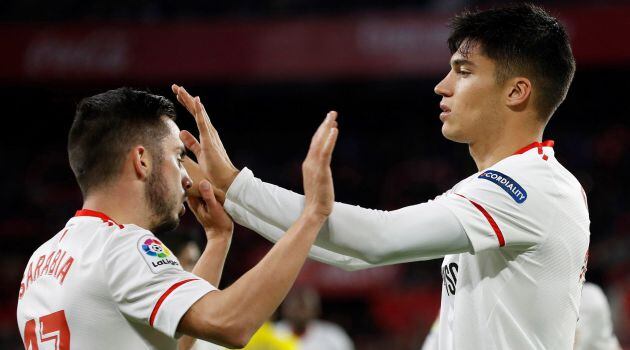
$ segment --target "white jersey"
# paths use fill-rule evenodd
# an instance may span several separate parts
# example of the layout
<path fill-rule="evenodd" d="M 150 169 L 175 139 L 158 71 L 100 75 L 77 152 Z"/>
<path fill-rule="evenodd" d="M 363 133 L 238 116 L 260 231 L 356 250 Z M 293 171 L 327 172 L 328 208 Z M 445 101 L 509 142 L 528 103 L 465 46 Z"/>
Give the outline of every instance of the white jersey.
<path fill-rule="evenodd" d="M 341 327 L 333 323 L 319 320 L 311 320 L 308 324 L 304 334 L 300 335 L 298 339 L 298 346 L 300 350 L 353 350 L 354 346 L 351 339 Z M 275 324 L 277 332 L 282 334 L 289 335 L 293 334 L 290 324 L 285 321 L 281 321 Z"/>
<path fill-rule="evenodd" d="M 445 256 L 442 266 L 443 283 L 439 332 L 439 349 L 572 349 L 577 319 L 589 240 L 589 219 L 585 197 L 579 182 L 555 159 L 552 147 L 532 147 L 502 160 L 491 167 L 460 182 L 445 194 L 444 204 L 458 217 L 473 247 L 474 253 L 464 253 Z"/>
<path fill-rule="evenodd" d="M 80 210 L 58 234 L 38 248 L 29 260 L 20 287 L 17 314 L 18 325 L 26 349 L 88 349 L 92 350 L 123 349 L 176 349 L 176 329 L 181 318 L 193 303 L 215 288 L 206 281 L 182 269 L 177 259 L 151 232 L 134 225 L 118 225 L 104 214 L 88 210 Z"/>
<path fill-rule="evenodd" d="M 442 268 L 443 282 L 439 334 L 439 349 L 531 349 L 570 350 L 573 345 L 589 241 L 589 218 L 585 195 L 578 181 L 555 159 L 551 141 L 541 143 L 535 142 L 490 167 L 467 178 L 442 195 L 431 201 L 389 212 L 368 209 L 337 203 L 311 251 L 311 257 L 349 270 L 402 262 L 444 257 Z M 226 194 L 225 208 L 236 221 L 276 241 L 297 217 L 303 208 L 303 197 L 291 192 L 255 179 L 248 169 L 243 169 Z"/>
<path fill-rule="evenodd" d="M 611 317 L 610 308 L 606 296 L 600 287 L 592 283 L 586 282 L 583 287 L 581 301 L 579 319 L 577 326 L 575 345 L 575 350 L 621 350 L 621 347 L 613 331 L 613 325 Z"/>

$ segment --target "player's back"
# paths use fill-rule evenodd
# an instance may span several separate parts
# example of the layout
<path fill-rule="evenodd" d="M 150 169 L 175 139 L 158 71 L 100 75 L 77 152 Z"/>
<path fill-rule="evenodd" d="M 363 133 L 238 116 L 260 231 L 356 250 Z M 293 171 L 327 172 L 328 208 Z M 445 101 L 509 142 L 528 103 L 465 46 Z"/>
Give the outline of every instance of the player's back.
<path fill-rule="evenodd" d="M 28 262 L 20 288 L 17 312 L 18 324 L 26 349 L 45 348 L 52 345 L 56 349 L 145 349 L 149 348 L 162 349 L 170 349 L 176 346 L 175 340 L 141 322 L 136 322 L 124 316 L 113 296 L 110 286 L 112 276 L 104 265 L 113 263 L 108 258 L 115 254 L 115 247 L 110 241 L 140 228 L 136 226 L 124 227 L 108 219 L 91 216 L 79 216 L 71 219 L 61 231 L 37 249 Z M 130 295 L 124 298 L 135 297 Z"/>

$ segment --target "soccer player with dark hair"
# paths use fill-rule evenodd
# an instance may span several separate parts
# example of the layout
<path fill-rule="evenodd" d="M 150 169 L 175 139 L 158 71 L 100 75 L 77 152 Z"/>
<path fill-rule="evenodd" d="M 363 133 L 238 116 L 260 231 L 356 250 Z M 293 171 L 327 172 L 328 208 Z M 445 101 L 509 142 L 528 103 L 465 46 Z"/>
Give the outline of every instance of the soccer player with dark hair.
<path fill-rule="evenodd" d="M 441 100 L 442 134 L 449 140 L 467 144 L 478 171 L 430 201 L 392 211 L 372 210 L 337 202 L 310 253 L 314 259 L 350 270 L 404 262 L 443 258 L 442 271 L 443 282 L 438 341 L 440 349 L 572 349 L 589 242 L 589 217 L 585 194 L 576 178 L 554 158 L 553 141 L 542 141 L 545 126 L 566 95 L 574 73 L 575 65 L 567 35 L 559 21 L 537 6 L 522 4 L 508 7 L 464 13 L 454 18 L 448 44 L 452 52 L 449 74 L 434 87 Z M 226 192 L 224 207 L 235 221 L 250 228 L 276 242 L 300 212 L 304 202 L 303 196 L 261 181 L 247 168 L 239 170 L 233 166 L 214 131 L 214 151 L 200 157 L 219 189 Z M 182 139 L 190 150 L 200 149 L 190 133 L 184 132 Z M 190 98 L 183 89 L 173 86 L 180 100 Z"/>
<path fill-rule="evenodd" d="M 257 265 L 226 289 L 216 290 L 232 234 L 233 223 L 216 199 L 210 183 L 206 180 L 193 184 L 183 165 L 185 150 L 176 125 L 174 105 L 164 97 L 122 87 L 87 98 L 80 102 L 69 134 L 68 149 L 70 164 L 84 197 L 83 208 L 55 235 L 39 247 L 29 259 L 20 287 L 17 314 L 18 324 L 26 349 L 36 350 L 50 345 L 59 350 L 80 349 L 100 350 L 123 349 L 176 349 L 178 335 L 186 335 L 233 347 L 243 347 L 252 335 L 272 314 L 291 287 L 320 228 L 331 211 L 334 198 L 329 164 L 337 135 L 336 122 L 331 115 L 322 123 L 314 136 L 303 167 L 306 202 L 302 213 L 283 238 Z M 191 273 L 184 270 L 176 257 L 154 234 L 175 228 L 184 212 L 184 199 L 206 232 L 208 243 Z M 207 132 L 205 118 L 198 112 L 195 117 L 201 133 Z M 192 345 L 188 336 L 181 343 L 182 348 Z M 193 186 L 198 186 L 199 197 L 191 196 Z M 206 148 L 208 140 L 202 137 L 201 144 Z"/>

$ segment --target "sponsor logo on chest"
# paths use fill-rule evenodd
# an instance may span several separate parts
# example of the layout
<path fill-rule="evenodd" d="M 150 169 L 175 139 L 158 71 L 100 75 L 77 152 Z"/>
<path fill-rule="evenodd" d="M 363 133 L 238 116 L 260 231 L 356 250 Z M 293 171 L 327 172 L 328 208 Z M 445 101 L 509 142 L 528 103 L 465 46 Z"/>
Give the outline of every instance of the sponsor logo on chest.
<path fill-rule="evenodd" d="M 500 172 L 493 170 L 487 170 L 478 176 L 478 178 L 487 180 L 496 184 L 512 197 L 519 204 L 524 202 L 527 198 L 527 193 L 524 188 L 515 181 L 510 177 Z"/>

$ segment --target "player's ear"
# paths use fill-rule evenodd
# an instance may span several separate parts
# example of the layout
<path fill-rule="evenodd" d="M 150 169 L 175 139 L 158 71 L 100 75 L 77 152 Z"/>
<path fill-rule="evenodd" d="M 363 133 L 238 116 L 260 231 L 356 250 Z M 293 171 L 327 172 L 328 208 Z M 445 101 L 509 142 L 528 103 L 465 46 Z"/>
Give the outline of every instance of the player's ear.
<path fill-rule="evenodd" d="M 143 180 L 147 178 L 149 174 L 151 164 L 147 150 L 143 146 L 139 145 L 132 148 L 131 155 L 131 159 L 135 173 L 137 178 Z"/>
<path fill-rule="evenodd" d="M 524 77 L 515 77 L 506 81 L 506 105 L 511 109 L 518 110 L 522 110 L 529 102 L 532 91 L 532 87 L 531 83 L 529 79 Z"/>

